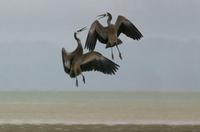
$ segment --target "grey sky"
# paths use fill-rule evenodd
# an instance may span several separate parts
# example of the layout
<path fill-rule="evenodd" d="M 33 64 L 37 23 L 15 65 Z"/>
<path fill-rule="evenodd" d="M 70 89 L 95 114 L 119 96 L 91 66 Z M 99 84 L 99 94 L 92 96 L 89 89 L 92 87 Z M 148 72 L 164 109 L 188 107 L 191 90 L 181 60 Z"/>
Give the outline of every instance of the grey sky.
<path fill-rule="evenodd" d="M 75 86 L 75 80 L 69 77 L 64 73 L 61 61 L 61 48 L 65 47 L 68 51 L 72 51 L 76 47 L 76 43 L 73 37 L 73 32 L 77 29 L 86 25 L 90 25 L 97 15 L 101 14 L 107 11 L 113 14 L 113 22 L 115 22 L 117 15 L 121 14 L 125 16 L 133 22 L 139 29 L 143 33 L 144 37 L 141 41 L 136 42 L 122 35 L 120 37 L 125 44 L 120 46 L 124 60 L 120 61 L 117 57 L 118 53 L 115 49 L 116 61 L 121 67 L 115 76 L 107 76 L 97 72 L 85 73 L 86 83 L 84 86 L 80 77 L 80 85 L 79 89 L 90 90 L 159 90 L 199 90 L 200 86 L 200 51 L 200 32 L 199 28 L 200 18 L 200 0 L 101 0 L 97 1 L 93 0 L 75 0 L 71 1 L 63 0 L 36 0 L 32 1 L 22 0 L 0 0 L 0 58 L 1 62 L 0 71 L 0 90 L 16 90 L 20 89 L 27 90 L 70 90 L 77 89 Z M 98 44 L 96 50 L 100 51 L 110 59 L 110 50 L 105 50 L 104 45 Z M 87 31 L 80 35 L 83 44 L 84 44 L 87 33 Z M 104 23 L 105 19 L 100 22 Z"/>

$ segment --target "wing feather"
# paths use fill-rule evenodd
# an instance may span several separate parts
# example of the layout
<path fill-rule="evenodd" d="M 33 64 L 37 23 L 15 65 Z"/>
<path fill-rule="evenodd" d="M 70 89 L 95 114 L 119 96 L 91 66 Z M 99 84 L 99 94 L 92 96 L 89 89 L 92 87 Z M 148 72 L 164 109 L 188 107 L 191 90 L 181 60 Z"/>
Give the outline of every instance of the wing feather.
<path fill-rule="evenodd" d="M 83 72 L 86 71 L 92 71 L 92 70 L 101 72 L 105 74 L 115 74 L 115 73 L 118 69 L 119 65 L 118 65 L 105 57 L 98 52 L 94 52 L 94 51 L 83 55 L 83 61 L 81 65 L 81 68 Z"/>
<path fill-rule="evenodd" d="M 71 61 L 67 59 L 67 53 L 66 53 L 64 48 L 62 48 L 62 53 L 61 51 L 62 57 L 62 59 L 64 70 L 68 75 L 70 72 L 70 67 L 71 63 L 70 65 Z"/>
<path fill-rule="evenodd" d="M 117 34 L 118 36 L 122 33 L 123 33 L 129 37 L 135 40 L 138 40 L 142 38 L 143 36 L 141 33 L 136 27 L 133 23 L 126 18 L 122 16 L 118 16 L 118 17 L 115 24 L 117 30 Z"/>
<path fill-rule="evenodd" d="M 88 33 L 85 45 L 86 50 L 87 49 L 89 49 L 89 51 L 94 50 L 97 42 L 97 38 L 101 43 L 105 43 L 107 42 L 107 38 L 105 34 L 105 30 L 103 26 L 96 20 L 96 21 L 92 23 L 94 24 L 92 24 Z"/>

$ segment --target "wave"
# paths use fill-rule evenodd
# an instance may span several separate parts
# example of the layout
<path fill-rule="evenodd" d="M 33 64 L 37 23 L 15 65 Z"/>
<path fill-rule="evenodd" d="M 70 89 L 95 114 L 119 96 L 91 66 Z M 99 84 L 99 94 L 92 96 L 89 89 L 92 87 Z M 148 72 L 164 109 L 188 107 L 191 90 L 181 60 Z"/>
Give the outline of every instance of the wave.
<path fill-rule="evenodd" d="M 77 121 L 59 120 L 44 120 L 40 119 L 36 120 L 30 119 L 0 119 L 0 125 L 10 124 L 13 125 L 25 125 L 23 124 L 38 125 L 47 124 L 52 125 L 56 124 L 71 125 L 105 125 L 200 125 L 200 121 L 182 121 L 176 120 L 178 121 L 170 120 L 147 120 L 129 121 Z"/>

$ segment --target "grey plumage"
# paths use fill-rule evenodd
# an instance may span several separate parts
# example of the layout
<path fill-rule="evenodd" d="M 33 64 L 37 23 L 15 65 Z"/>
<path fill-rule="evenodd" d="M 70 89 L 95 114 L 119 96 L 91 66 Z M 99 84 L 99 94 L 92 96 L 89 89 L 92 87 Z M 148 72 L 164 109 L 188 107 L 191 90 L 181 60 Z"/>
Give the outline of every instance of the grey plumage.
<path fill-rule="evenodd" d="M 119 53 L 120 58 L 122 59 L 122 57 L 118 47 L 118 45 L 122 43 L 122 41 L 118 38 L 121 33 L 122 33 L 131 38 L 135 40 L 138 40 L 142 38 L 143 36 L 133 23 L 126 18 L 122 16 L 118 16 L 117 20 L 116 20 L 115 24 L 111 24 L 112 16 L 110 13 L 106 13 L 106 14 L 99 15 L 100 19 L 104 17 L 108 16 L 107 22 L 108 26 L 106 27 L 102 26 L 97 19 L 92 24 L 88 33 L 85 45 L 85 48 L 90 50 L 88 51 L 90 51 L 94 50 L 98 39 L 101 43 L 106 44 L 106 48 L 111 48 L 112 50 L 112 47 L 116 46 Z M 112 53 L 112 57 L 114 60 L 113 51 Z"/>
<path fill-rule="evenodd" d="M 83 54 L 83 50 L 80 39 L 77 36 L 78 33 L 84 30 L 85 29 L 79 30 L 78 31 L 74 33 L 74 37 L 77 41 L 78 45 L 76 49 L 73 52 L 69 53 L 68 54 L 64 48 L 62 48 L 62 58 L 64 70 L 66 73 L 70 75 L 70 77 L 75 78 L 76 78 L 76 86 L 78 86 L 78 82 L 77 77 L 78 75 L 82 75 L 84 84 L 85 82 L 85 78 L 82 72 L 91 71 L 97 71 L 107 74 L 113 75 L 118 69 L 119 65 L 118 65 L 105 57 L 101 54 L 99 52 L 93 51 Z"/>

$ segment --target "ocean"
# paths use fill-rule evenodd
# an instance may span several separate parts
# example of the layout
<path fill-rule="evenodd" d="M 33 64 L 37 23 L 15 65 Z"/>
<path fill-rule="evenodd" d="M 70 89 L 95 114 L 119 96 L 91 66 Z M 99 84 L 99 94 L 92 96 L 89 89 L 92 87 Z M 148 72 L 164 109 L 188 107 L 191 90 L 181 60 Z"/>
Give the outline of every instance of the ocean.
<path fill-rule="evenodd" d="M 94 124 L 116 125 L 121 124 L 150 125 L 158 124 L 171 125 L 200 125 L 200 92 L 145 92 L 123 91 L 116 91 L 118 92 L 110 91 L 100 91 L 96 92 L 82 91 L 35 91 L 24 92 L 20 91 L 5 91 L 0 93 L 0 124 L 36 124 L 64 124 L 68 125 L 75 124 L 81 124 L 85 125 L 90 124 Z"/>

